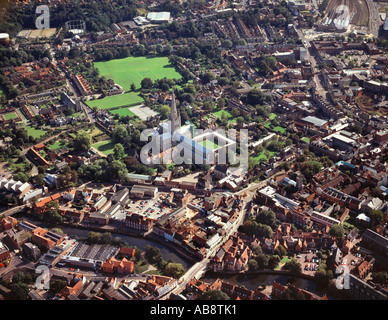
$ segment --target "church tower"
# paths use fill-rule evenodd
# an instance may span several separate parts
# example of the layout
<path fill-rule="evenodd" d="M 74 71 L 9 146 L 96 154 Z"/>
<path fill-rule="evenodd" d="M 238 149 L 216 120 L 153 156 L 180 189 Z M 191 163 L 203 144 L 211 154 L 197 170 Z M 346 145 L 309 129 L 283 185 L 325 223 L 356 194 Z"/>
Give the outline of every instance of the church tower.
<path fill-rule="evenodd" d="M 181 128 L 181 117 L 176 107 L 176 104 L 174 90 L 172 92 L 171 112 L 169 119 L 171 127 L 171 133 L 173 133 L 177 130 Z"/>

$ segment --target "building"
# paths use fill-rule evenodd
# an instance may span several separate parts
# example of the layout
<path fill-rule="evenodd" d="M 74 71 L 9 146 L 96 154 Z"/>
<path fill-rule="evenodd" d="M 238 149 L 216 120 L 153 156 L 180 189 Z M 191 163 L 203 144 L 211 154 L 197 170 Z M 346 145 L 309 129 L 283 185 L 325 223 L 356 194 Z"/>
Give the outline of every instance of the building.
<path fill-rule="evenodd" d="M 4 243 L 0 242 L 0 262 L 2 262 L 10 258 L 10 252 L 8 248 L 6 247 Z"/>
<path fill-rule="evenodd" d="M 39 259 L 41 255 L 41 252 L 37 246 L 31 243 L 24 243 L 22 247 L 23 254 L 28 258 L 35 261 Z"/>
<path fill-rule="evenodd" d="M 21 229 L 22 230 L 17 230 L 14 228 L 11 229 L 6 231 L 6 233 L 5 240 L 9 247 L 13 249 L 20 249 L 23 244 L 28 241 L 31 235 L 28 231 Z"/>
<path fill-rule="evenodd" d="M 387 295 L 379 291 L 378 290 L 362 280 L 358 278 L 355 275 L 351 274 L 349 276 L 349 289 L 346 290 L 347 295 L 351 297 L 352 299 L 357 300 L 388 300 L 388 299 Z"/>
<path fill-rule="evenodd" d="M 152 23 L 160 24 L 169 22 L 171 18 L 171 16 L 170 12 L 149 12 L 147 15 L 147 20 L 151 22 Z"/>
<path fill-rule="evenodd" d="M 130 195 L 130 196 L 141 199 L 146 198 L 153 198 L 157 195 L 158 191 L 158 188 L 153 186 L 145 186 L 139 185 L 135 185 L 131 188 Z"/>
<path fill-rule="evenodd" d="M 125 221 L 126 227 L 137 230 L 137 231 L 146 232 L 152 230 L 153 226 L 153 220 L 150 219 L 138 214 L 131 214 L 126 216 L 126 220 Z"/>
<path fill-rule="evenodd" d="M 384 256 L 388 256 L 388 238 L 385 237 L 381 235 L 370 229 L 368 229 L 363 233 L 362 237 L 362 241 L 371 249 L 383 255 Z"/>
<path fill-rule="evenodd" d="M 126 258 L 122 258 L 121 262 L 113 257 L 111 257 L 103 263 L 101 267 L 102 271 L 106 273 L 110 273 L 129 274 L 134 272 L 134 264 L 132 261 L 128 261 Z"/>

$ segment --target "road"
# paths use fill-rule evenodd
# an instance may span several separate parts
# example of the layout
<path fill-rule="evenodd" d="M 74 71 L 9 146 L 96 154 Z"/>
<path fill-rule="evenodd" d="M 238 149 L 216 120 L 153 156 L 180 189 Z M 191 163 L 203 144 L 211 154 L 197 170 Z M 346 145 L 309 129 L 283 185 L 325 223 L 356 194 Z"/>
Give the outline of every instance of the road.
<path fill-rule="evenodd" d="M 367 4 L 369 11 L 369 30 L 373 35 L 374 37 L 378 37 L 380 25 L 381 25 L 380 18 L 380 17 L 377 6 L 374 2 L 373 0 L 365 0 Z"/>

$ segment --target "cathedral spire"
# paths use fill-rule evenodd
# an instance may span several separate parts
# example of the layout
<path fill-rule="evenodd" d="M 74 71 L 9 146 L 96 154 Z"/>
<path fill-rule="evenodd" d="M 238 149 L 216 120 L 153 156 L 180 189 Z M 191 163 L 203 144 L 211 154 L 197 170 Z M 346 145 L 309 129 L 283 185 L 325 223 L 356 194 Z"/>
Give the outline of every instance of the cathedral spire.
<path fill-rule="evenodd" d="M 179 113 L 176 107 L 176 105 L 174 89 L 172 91 L 171 111 L 169 118 L 169 119 L 171 122 L 171 132 L 176 132 L 174 131 L 181 128 L 181 118 Z"/>

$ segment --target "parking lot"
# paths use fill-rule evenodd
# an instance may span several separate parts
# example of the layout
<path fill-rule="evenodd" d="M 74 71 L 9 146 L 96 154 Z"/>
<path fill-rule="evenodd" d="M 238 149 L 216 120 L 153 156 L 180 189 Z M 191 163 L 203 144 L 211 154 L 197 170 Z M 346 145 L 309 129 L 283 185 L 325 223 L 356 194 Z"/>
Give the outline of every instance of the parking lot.
<path fill-rule="evenodd" d="M 129 213 L 135 213 L 157 220 L 174 210 L 167 204 L 163 201 L 168 197 L 168 193 L 159 193 L 157 199 L 153 199 L 139 200 L 134 202 L 129 205 Z"/>
<path fill-rule="evenodd" d="M 300 263 L 302 267 L 302 273 L 313 276 L 319 265 L 320 261 L 318 257 L 316 255 L 315 251 L 310 251 L 310 252 L 298 254 L 296 258 Z"/>

